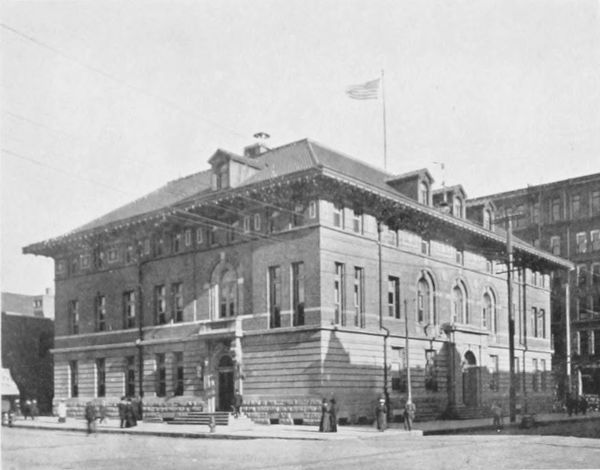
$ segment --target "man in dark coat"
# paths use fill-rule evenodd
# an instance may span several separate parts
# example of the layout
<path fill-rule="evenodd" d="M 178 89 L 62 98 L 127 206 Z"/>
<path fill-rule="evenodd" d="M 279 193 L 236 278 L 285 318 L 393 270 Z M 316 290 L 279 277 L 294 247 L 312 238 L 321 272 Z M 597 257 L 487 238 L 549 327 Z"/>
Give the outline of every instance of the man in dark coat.
<path fill-rule="evenodd" d="M 87 433 L 88 435 L 95 432 L 96 418 L 96 410 L 94 405 L 91 401 L 86 404 L 84 413 L 87 424 Z"/>
<path fill-rule="evenodd" d="M 126 418 L 126 409 L 127 405 L 126 398 L 127 397 L 123 396 L 117 406 L 120 422 L 120 428 L 122 428 L 125 426 Z"/>
<path fill-rule="evenodd" d="M 330 408 L 331 432 L 337 432 L 337 407 L 335 398 L 331 398 L 330 401 Z"/>
<path fill-rule="evenodd" d="M 321 412 L 321 417 L 319 431 L 322 432 L 331 432 L 331 420 L 330 407 L 328 402 L 326 398 L 322 399 Z"/>

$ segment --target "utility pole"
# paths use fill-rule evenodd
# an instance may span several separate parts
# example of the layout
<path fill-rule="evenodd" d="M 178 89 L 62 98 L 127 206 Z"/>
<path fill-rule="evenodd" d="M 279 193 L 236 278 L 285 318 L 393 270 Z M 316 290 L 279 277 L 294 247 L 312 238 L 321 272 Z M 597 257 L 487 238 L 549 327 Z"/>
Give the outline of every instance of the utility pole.
<path fill-rule="evenodd" d="M 507 258 L 507 277 L 508 299 L 508 312 L 509 346 L 509 371 L 510 376 L 509 395 L 509 408 L 510 422 L 513 423 L 516 421 L 516 401 L 515 378 L 515 346 L 514 342 L 515 328 L 515 321 L 514 317 L 512 279 L 513 259 L 512 232 L 512 215 L 507 215 L 506 219 L 507 223 L 507 238 L 506 242 Z"/>
<path fill-rule="evenodd" d="M 566 340 L 565 347 L 566 363 L 567 393 L 571 393 L 572 389 L 571 366 L 571 340 L 570 317 L 570 271 L 567 271 L 567 279 L 565 285 L 565 332 Z"/>

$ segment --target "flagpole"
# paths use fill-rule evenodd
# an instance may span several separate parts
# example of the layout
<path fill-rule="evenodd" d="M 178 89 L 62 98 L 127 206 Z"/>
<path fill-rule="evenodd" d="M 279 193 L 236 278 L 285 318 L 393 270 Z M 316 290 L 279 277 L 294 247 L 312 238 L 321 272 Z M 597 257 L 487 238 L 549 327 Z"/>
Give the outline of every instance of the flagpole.
<path fill-rule="evenodd" d="M 383 123 L 383 144 L 384 170 L 387 170 L 387 141 L 386 118 L 385 96 L 384 79 L 384 71 L 382 68 L 381 73 L 381 81 L 382 101 Z"/>

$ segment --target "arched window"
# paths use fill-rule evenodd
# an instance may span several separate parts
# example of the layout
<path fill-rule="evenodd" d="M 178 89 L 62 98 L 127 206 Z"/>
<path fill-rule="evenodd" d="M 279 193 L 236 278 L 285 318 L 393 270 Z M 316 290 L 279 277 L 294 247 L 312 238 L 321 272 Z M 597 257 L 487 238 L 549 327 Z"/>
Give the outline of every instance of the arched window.
<path fill-rule="evenodd" d="M 237 277 L 234 271 L 228 270 L 223 275 L 219 284 L 219 317 L 222 318 L 233 316 L 237 314 Z"/>
<path fill-rule="evenodd" d="M 467 306 L 467 299 L 466 290 L 463 284 L 460 282 L 453 287 L 452 292 L 452 318 L 453 322 L 465 323 L 469 323 L 469 316 Z"/>
<path fill-rule="evenodd" d="M 421 323 L 425 322 L 430 323 L 437 324 L 437 317 L 435 309 L 434 296 L 434 285 L 431 277 L 427 274 L 423 274 L 417 283 L 417 321 Z"/>
<path fill-rule="evenodd" d="M 481 326 L 493 332 L 497 331 L 496 330 L 496 314 L 495 297 L 493 292 L 489 290 L 486 290 L 483 295 L 482 302 L 482 311 Z"/>

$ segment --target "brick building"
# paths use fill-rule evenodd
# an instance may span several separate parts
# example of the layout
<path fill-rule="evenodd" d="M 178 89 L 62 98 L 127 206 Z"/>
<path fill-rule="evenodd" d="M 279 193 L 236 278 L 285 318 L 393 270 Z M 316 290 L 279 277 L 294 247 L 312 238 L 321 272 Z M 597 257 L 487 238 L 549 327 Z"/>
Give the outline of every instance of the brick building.
<path fill-rule="evenodd" d="M 544 250 L 573 261 L 576 269 L 569 275 L 570 297 L 570 337 L 572 360 L 573 387 L 580 393 L 600 395 L 600 172 L 591 175 L 534 186 L 479 198 L 468 203 L 492 202 L 500 212 L 510 211 L 522 214 L 515 222 L 514 232 L 521 238 Z M 555 356 L 554 368 L 561 378 L 565 378 L 567 353 L 566 334 L 565 284 L 567 279 L 565 270 L 553 273 L 552 314 L 552 332 L 554 340 Z M 562 387 L 569 380 L 561 381 L 561 394 L 565 392 Z"/>
<path fill-rule="evenodd" d="M 218 149 L 209 160 L 210 169 L 175 181 L 64 236 L 25 247 L 24 252 L 54 257 L 56 269 L 55 397 L 67 399 L 70 407 L 99 396 L 114 404 L 121 395 L 143 394 L 146 409 L 172 410 L 189 402 L 210 410 L 229 410 L 235 391 L 242 393 L 246 412 L 256 420 L 317 423 L 321 398 L 336 396 L 341 420 L 353 421 L 372 418 L 378 397 L 387 393 L 392 409 L 399 410 L 408 393 L 407 365 L 411 373 L 411 391 L 421 419 L 476 414 L 493 399 L 507 401 L 509 365 L 505 235 L 466 219 L 464 190 L 456 187 L 451 197 L 462 197 L 462 210 L 451 214 L 434 206 L 433 179 L 426 169 L 396 177 L 314 142 L 305 139 L 270 150 L 259 144 L 246 147 L 243 156 Z M 549 328 L 550 296 L 548 271 L 572 266 L 570 262 L 515 239 L 515 263 L 524 277 L 513 285 L 518 315 L 531 305 L 539 312 L 539 334 L 532 338 L 526 356 L 520 344 L 516 352 L 530 364 L 536 406 L 541 409 L 553 398 L 549 371 L 551 355 Z M 471 207 L 474 220 L 486 218 Z M 523 334 L 518 321 L 517 335 Z"/>
<path fill-rule="evenodd" d="M 43 295 L 34 296 L 3 292 L 1 296 L 2 367 L 8 369 L 18 387 L 21 400 L 34 399 L 38 401 L 40 412 L 45 413 L 51 412 L 53 397 L 53 358 L 50 351 L 53 346 L 54 334 L 54 296 L 47 290 Z"/>

